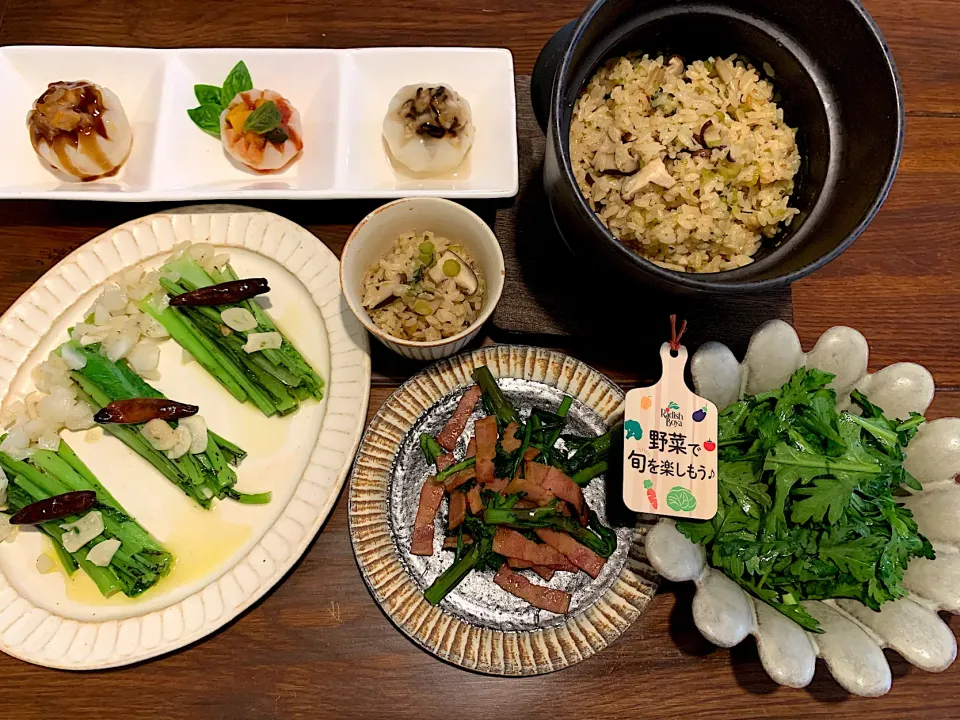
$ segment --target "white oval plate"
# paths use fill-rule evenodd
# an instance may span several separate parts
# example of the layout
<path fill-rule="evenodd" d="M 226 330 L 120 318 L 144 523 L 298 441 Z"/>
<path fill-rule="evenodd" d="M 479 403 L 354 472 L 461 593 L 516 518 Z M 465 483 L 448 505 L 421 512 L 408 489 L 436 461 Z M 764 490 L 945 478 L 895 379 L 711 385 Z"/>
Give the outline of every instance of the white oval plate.
<path fill-rule="evenodd" d="M 161 345 L 161 379 L 154 384 L 170 397 L 198 404 L 210 427 L 250 452 L 238 471 L 238 489 L 273 491 L 272 503 L 262 507 L 221 501 L 210 512 L 202 510 L 144 461 L 109 435 L 96 443 L 86 443 L 83 433 L 64 433 L 65 439 L 131 514 L 174 553 L 178 561 L 170 576 L 140 598 L 102 598 L 82 571 L 69 578 L 61 571 L 40 575 L 35 560 L 50 545 L 38 532 L 28 529 L 0 547 L 0 650 L 31 663 L 66 669 L 97 669 L 130 664 L 174 650 L 214 632 L 256 601 L 285 575 L 306 549 L 333 508 L 345 480 L 365 422 L 370 380 L 368 335 L 347 307 L 339 288 L 337 258 L 311 233 L 278 215 L 234 206 L 206 206 L 153 215 L 127 223 L 88 242 L 51 269 L 0 318 L 0 402 L 32 390 L 31 369 L 67 338 L 66 331 L 92 303 L 103 283 L 116 273 L 140 263 L 155 267 L 176 242 L 205 240 L 226 248 L 240 276 L 267 276 L 271 314 L 326 381 L 324 401 L 306 403 L 290 418 L 265 418 L 252 404 L 240 405 L 195 363 L 183 364 L 181 348 L 170 340 Z"/>

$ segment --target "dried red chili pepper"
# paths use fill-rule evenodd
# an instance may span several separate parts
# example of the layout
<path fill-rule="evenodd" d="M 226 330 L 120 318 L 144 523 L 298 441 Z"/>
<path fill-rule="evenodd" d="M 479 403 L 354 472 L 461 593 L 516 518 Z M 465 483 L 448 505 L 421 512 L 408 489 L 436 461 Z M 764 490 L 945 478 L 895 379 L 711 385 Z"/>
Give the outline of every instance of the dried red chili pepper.
<path fill-rule="evenodd" d="M 169 303 L 173 306 L 210 306 L 236 303 L 270 291 L 268 281 L 264 278 L 250 278 L 226 282 L 201 288 L 172 297 Z"/>
<path fill-rule="evenodd" d="M 94 506 L 97 498 L 95 491 L 84 490 L 68 492 L 33 503 L 22 508 L 10 518 L 9 522 L 15 525 L 36 524 L 57 519 L 84 512 Z"/>
<path fill-rule="evenodd" d="M 196 415 L 199 410 L 198 406 L 185 404 L 162 398 L 137 398 L 125 400 L 114 401 L 101 408 L 94 416 L 94 421 L 100 424 L 142 424 L 154 419 L 173 420 Z"/>

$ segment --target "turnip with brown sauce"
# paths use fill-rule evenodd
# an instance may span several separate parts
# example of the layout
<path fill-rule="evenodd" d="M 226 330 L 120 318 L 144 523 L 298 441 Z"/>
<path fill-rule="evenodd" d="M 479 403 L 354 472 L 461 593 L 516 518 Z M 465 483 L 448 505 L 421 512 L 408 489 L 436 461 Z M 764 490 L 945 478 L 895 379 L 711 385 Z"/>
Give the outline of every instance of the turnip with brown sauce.
<path fill-rule="evenodd" d="M 453 171 L 460 166 L 473 143 L 475 131 L 472 119 L 472 111 L 468 101 L 447 85 L 416 84 L 403 87 L 391 99 L 383 124 L 383 134 L 393 158 L 413 172 L 420 174 L 436 174 Z"/>
<path fill-rule="evenodd" d="M 52 82 L 37 100 L 28 114 L 27 123 L 33 147 L 45 165 L 58 172 L 83 181 L 89 181 L 116 174 L 131 151 L 133 135 L 131 127 L 118 97 L 108 89 L 86 81 L 66 82 Z"/>

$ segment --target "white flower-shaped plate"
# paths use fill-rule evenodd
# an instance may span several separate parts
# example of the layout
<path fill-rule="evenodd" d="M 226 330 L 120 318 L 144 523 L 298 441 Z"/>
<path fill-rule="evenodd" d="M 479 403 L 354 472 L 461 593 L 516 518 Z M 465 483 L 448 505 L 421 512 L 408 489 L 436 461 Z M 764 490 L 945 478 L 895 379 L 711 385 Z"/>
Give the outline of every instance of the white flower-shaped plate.
<path fill-rule="evenodd" d="M 371 370 L 367 334 L 346 305 L 339 286 L 339 264 L 335 255 L 307 230 L 275 214 L 236 206 L 203 206 L 156 214 L 126 223 L 88 242 L 51 269 L 0 318 L 0 401 L 32 391 L 30 370 L 67 337 L 67 330 L 89 308 L 105 281 L 136 264 L 157 265 L 176 243 L 208 241 L 224 249 L 241 276 L 269 278 L 271 314 L 326 380 L 324 401 L 305 403 L 298 412 L 284 418 L 266 418 L 250 404 L 237 404 L 197 363 L 183 364 L 180 348 L 170 341 L 161 344 L 159 389 L 172 397 L 198 404 L 209 425 L 250 452 L 238 471 L 238 490 L 272 490 L 270 504 L 254 506 L 224 501 L 205 512 L 117 440 L 107 437 L 92 445 L 79 433 L 64 433 L 69 444 L 132 515 L 172 551 L 178 560 L 170 576 L 139 598 L 102 598 L 81 572 L 68 579 L 60 571 L 41 575 L 35 565 L 47 542 L 33 529 L 21 531 L 13 542 L 0 543 L 0 650 L 32 663 L 66 669 L 84 670 L 126 665 L 175 650 L 214 632 L 255 602 L 283 578 L 308 547 L 337 500 L 365 424 Z"/>
<path fill-rule="evenodd" d="M 704 637 L 717 646 L 731 648 L 753 634 L 762 665 L 775 683 L 800 688 L 812 682 L 817 657 L 821 657 L 837 682 L 850 693 L 865 696 L 881 696 L 891 688 L 891 671 L 882 649 L 891 648 L 916 667 L 933 672 L 943 671 L 956 659 L 957 643 L 952 632 L 937 611 L 960 613 L 960 488 L 954 480 L 960 473 L 960 418 L 945 418 L 923 424 L 907 448 L 906 468 L 923 484 L 923 491 L 905 499 L 921 530 L 934 544 L 936 560 L 913 559 L 903 580 L 911 595 L 884 605 L 878 613 L 853 600 L 806 601 L 803 606 L 819 621 L 825 633 L 811 634 L 762 602 L 753 599 L 722 573 L 706 565 L 704 550 L 679 533 L 672 520 L 662 520 L 647 534 L 646 549 L 650 563 L 665 578 L 672 581 L 694 581 L 697 588 L 692 604 L 693 620 Z M 778 319 L 761 326 L 752 336 L 743 363 L 739 363 L 728 348 L 718 343 L 707 343 L 692 357 L 691 370 L 697 392 L 723 408 L 740 397 L 780 387 L 802 365 L 834 373 L 839 408 L 849 408 L 851 390 L 861 390 L 890 417 L 907 417 L 912 410 L 924 414 L 934 396 L 934 381 L 927 369 L 913 363 L 898 363 L 868 375 L 868 345 L 863 335 L 850 327 L 835 327 L 825 332 L 810 353 L 804 353 L 795 330 Z"/>

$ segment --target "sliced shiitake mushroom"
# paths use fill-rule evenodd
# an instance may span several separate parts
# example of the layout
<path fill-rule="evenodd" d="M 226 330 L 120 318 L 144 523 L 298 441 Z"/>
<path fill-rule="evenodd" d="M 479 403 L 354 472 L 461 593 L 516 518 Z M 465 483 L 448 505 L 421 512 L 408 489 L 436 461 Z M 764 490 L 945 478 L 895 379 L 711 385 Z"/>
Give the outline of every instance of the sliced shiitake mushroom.
<path fill-rule="evenodd" d="M 707 120 L 703 125 L 698 133 L 694 136 L 700 144 L 707 148 L 713 149 L 721 147 L 722 134 L 722 130 L 720 126 L 715 124 L 712 120 Z"/>
<path fill-rule="evenodd" d="M 666 67 L 666 72 L 671 75 L 678 76 L 682 75 L 685 65 L 684 58 L 679 55 L 672 55 L 669 60 Z"/>
<path fill-rule="evenodd" d="M 465 261 L 459 255 L 448 250 L 441 255 L 437 262 L 429 271 L 430 278 L 438 285 L 445 280 L 452 278 L 463 291 L 466 296 L 476 294 L 479 284 L 477 276 Z"/>
<path fill-rule="evenodd" d="M 370 309 L 375 309 L 383 305 L 397 297 L 402 297 L 407 291 L 409 286 L 405 284 L 395 283 L 383 283 L 370 295 L 364 300 L 364 306 Z"/>
<path fill-rule="evenodd" d="M 644 186 L 652 182 L 666 188 L 671 187 L 677 182 L 669 173 L 661 159 L 657 158 L 648 163 L 639 171 L 633 175 L 624 179 L 621 188 L 621 195 L 624 200 L 629 201 Z"/>

